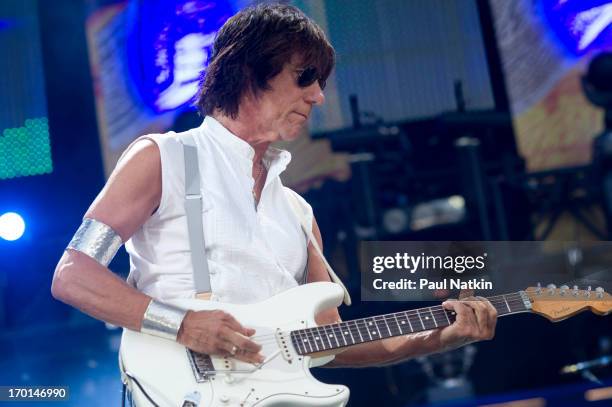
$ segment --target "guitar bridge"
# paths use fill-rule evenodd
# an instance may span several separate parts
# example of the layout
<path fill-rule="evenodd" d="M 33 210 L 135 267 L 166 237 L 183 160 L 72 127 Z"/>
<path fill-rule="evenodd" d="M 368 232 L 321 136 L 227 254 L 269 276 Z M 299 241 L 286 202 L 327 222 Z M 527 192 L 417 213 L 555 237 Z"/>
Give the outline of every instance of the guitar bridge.
<path fill-rule="evenodd" d="M 186 349 L 189 361 L 193 371 L 196 382 L 201 383 L 209 381 L 211 376 L 216 375 L 215 369 L 213 365 L 212 360 L 209 355 L 195 352 L 189 349 Z"/>

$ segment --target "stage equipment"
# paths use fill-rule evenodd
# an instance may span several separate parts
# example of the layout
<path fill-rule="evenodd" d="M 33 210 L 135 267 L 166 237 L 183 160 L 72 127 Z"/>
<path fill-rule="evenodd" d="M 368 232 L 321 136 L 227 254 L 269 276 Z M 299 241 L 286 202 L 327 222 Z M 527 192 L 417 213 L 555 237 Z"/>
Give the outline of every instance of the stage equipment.
<path fill-rule="evenodd" d="M 546 240 L 563 213 L 567 213 L 599 239 L 606 240 L 607 232 L 598 226 L 596 221 L 589 218 L 586 213 L 601 202 L 601 191 L 593 175 L 593 169 L 590 165 L 586 165 L 522 174 L 510 181 L 523 190 L 527 198 L 534 217 L 533 221 L 536 226 L 544 222 L 545 226 L 541 232 L 532 234 L 531 238 L 537 240 Z"/>
<path fill-rule="evenodd" d="M 508 198 L 515 200 L 524 199 L 522 190 L 507 181 L 524 172 L 524 165 L 516 150 L 513 139 L 510 115 L 492 111 L 452 112 L 418 121 L 385 123 L 376 120 L 374 115 L 359 112 L 356 98 L 351 97 L 354 128 L 316 134 L 312 138 L 327 138 L 336 152 L 348 152 L 353 176 L 350 185 L 352 189 L 354 228 L 357 237 L 363 239 L 387 238 L 400 239 L 423 238 L 456 240 L 519 239 L 529 234 L 529 215 L 523 205 L 503 206 L 503 201 Z M 450 197 L 461 197 L 461 209 L 454 206 Z"/>
<path fill-rule="evenodd" d="M 604 109 L 604 131 L 593 140 L 593 154 L 592 159 L 593 171 L 592 175 L 599 184 L 602 192 L 602 200 L 607 226 L 607 238 L 612 238 L 612 122 L 612 52 L 603 52 L 594 57 L 591 61 L 586 74 L 582 79 L 583 90 L 588 100 L 595 105 Z"/>
<path fill-rule="evenodd" d="M 468 377 L 468 373 L 473 363 L 477 350 L 472 344 L 452 351 L 419 358 L 417 360 L 420 364 L 423 371 L 429 379 L 431 384 L 427 390 L 428 403 L 436 403 L 453 400 L 462 399 L 467 399 L 473 396 L 473 387 Z"/>

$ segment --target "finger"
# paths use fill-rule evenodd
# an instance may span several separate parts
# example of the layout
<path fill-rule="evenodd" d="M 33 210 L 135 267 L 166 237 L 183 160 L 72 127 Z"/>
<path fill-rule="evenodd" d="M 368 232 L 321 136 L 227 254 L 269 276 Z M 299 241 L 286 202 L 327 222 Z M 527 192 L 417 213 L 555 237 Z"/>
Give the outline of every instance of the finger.
<path fill-rule="evenodd" d="M 260 353 L 255 353 L 243 350 L 239 350 L 238 353 L 238 357 L 239 359 L 249 363 L 262 363 L 264 360 L 264 356 Z"/>
<path fill-rule="evenodd" d="M 485 304 L 481 301 L 473 297 L 468 297 L 463 303 L 468 307 L 472 309 L 475 316 L 475 324 L 474 329 L 480 337 L 484 337 L 488 335 L 489 328 L 488 327 L 488 313 Z"/>
<path fill-rule="evenodd" d="M 231 357 L 238 360 L 249 363 L 259 363 L 263 362 L 264 358 L 262 354 L 246 351 L 240 348 L 232 342 L 225 339 L 222 343 L 222 349 L 219 353 L 224 356 Z"/>
<path fill-rule="evenodd" d="M 217 353 L 223 356 L 237 357 L 239 349 L 237 345 L 236 345 L 232 342 L 226 339 L 220 339 L 217 344 L 218 349 Z"/>
<path fill-rule="evenodd" d="M 251 328 L 247 328 L 241 325 L 231 314 L 225 313 L 223 314 L 225 314 L 223 318 L 224 322 L 226 322 L 232 330 L 240 333 L 245 336 L 250 336 L 254 335 L 255 331 L 255 330 Z"/>
<path fill-rule="evenodd" d="M 254 353 L 258 353 L 262 347 L 258 344 L 251 340 L 246 336 L 238 332 L 233 331 L 227 327 L 223 333 L 225 338 L 237 346 L 238 348 L 248 352 Z"/>
<path fill-rule="evenodd" d="M 464 302 L 453 299 L 454 300 L 447 300 L 442 304 L 444 308 L 454 311 L 456 319 L 456 323 L 462 325 L 470 325 L 475 323 L 475 318 L 473 310 L 462 303 Z"/>
<path fill-rule="evenodd" d="M 487 313 L 487 327 L 490 339 L 493 336 L 497 322 L 498 311 L 489 300 L 483 297 L 475 297 L 480 300 L 485 304 L 485 308 Z"/>

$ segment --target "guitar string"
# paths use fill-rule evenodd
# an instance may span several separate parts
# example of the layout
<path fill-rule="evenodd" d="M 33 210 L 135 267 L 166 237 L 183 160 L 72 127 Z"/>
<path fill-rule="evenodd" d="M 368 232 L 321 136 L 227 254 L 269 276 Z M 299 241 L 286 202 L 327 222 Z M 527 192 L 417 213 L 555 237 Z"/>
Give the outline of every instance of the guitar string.
<path fill-rule="evenodd" d="M 451 313 L 453 310 L 448 310 L 440 305 L 428 307 L 412 310 L 403 311 L 375 316 L 340 322 L 339 324 L 348 324 L 352 322 L 365 324 L 364 319 L 374 319 L 380 321 L 387 320 L 387 318 L 393 318 L 402 314 L 405 314 L 407 318 L 414 316 L 418 317 L 419 311 L 422 315 L 425 311 L 429 313 L 434 312 L 440 313 L 444 311 Z M 523 298 L 520 293 L 512 293 L 493 296 L 487 299 L 495 306 L 496 305 L 505 308 L 506 302 L 511 302 L 515 305 L 520 303 L 524 308 L 524 303 Z M 276 334 L 264 334 L 251 337 L 249 338 L 253 340 L 257 339 L 270 338 L 276 340 Z M 299 331 L 333 326 L 338 324 L 328 324 L 323 326 L 305 328 L 294 330 L 295 331 Z M 262 341 L 258 341 L 259 343 L 263 343 Z M 353 328 L 353 332 L 356 332 Z"/>
<path fill-rule="evenodd" d="M 306 339 L 326 336 L 333 339 L 340 346 L 349 346 L 344 338 L 351 334 L 352 341 L 356 344 L 355 336 L 361 337 L 362 329 L 368 329 L 368 325 L 375 324 L 373 332 L 369 330 L 365 333 L 371 332 L 386 338 L 385 330 L 395 336 L 420 332 L 434 329 L 441 327 L 449 326 L 450 319 L 444 321 L 450 316 L 454 316 L 451 311 L 439 305 L 431 307 L 369 317 L 337 323 L 295 330 L 299 338 Z M 521 293 L 511 293 L 488 298 L 502 316 L 529 311 L 526 307 Z M 408 332 L 404 333 L 399 325 L 398 318 L 404 319 L 408 322 L 412 329 Z M 433 318 L 433 327 L 430 320 L 426 319 L 427 325 L 420 316 L 426 316 L 430 313 Z M 276 341 L 275 335 L 260 335 L 259 338 L 272 337 L 271 343 Z M 414 322 L 418 328 L 413 330 L 410 318 L 415 317 Z M 511 311 L 515 306 L 521 306 L 519 311 Z M 341 338 L 345 345 L 340 345 L 337 335 Z M 264 339 L 258 342 L 264 344 L 271 341 Z M 393 329 L 396 333 L 391 333 L 393 325 L 399 326 Z M 384 327 L 380 328 L 380 323 L 385 323 Z M 327 333 L 328 328 L 332 334 Z M 439 318 L 442 323 L 437 323 Z M 331 346 L 331 341 L 327 339 Z M 351 321 L 354 326 L 350 325 Z"/>

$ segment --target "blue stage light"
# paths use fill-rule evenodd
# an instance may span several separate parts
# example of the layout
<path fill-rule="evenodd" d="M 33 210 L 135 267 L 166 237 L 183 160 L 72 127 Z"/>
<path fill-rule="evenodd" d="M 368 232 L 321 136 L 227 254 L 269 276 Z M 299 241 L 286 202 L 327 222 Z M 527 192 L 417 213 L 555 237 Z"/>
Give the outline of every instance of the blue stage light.
<path fill-rule="evenodd" d="M 163 2 L 130 2 L 126 19 L 128 23 L 127 49 L 128 65 L 130 76 L 143 102 L 155 113 L 165 112 L 188 106 L 193 103 L 212 53 L 213 43 L 217 31 L 234 12 L 233 8 L 228 0 L 167 0 Z"/>
<path fill-rule="evenodd" d="M 607 49 L 612 43 L 612 1 L 608 0 L 540 0 L 540 6 L 544 17 L 552 30 L 570 53 L 577 56 L 583 55 L 594 49 Z"/>
<path fill-rule="evenodd" d="M 25 229 L 25 223 L 23 219 L 19 214 L 13 212 L 9 212 L 0 216 L 0 238 L 9 241 L 13 241 L 21 238 L 24 233 Z"/>

